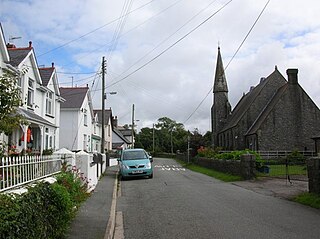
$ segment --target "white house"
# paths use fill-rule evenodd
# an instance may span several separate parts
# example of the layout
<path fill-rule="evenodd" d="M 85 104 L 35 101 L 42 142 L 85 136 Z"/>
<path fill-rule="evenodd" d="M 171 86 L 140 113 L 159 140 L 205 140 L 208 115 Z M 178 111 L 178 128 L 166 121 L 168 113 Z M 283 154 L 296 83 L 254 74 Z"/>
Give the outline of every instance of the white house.
<path fill-rule="evenodd" d="M 28 122 L 28 125 L 21 126 L 10 135 L 7 137 L 7 143 L 15 147 L 17 152 L 21 152 L 22 150 L 35 152 L 36 153 L 42 153 L 44 149 L 52 149 L 54 150 L 59 148 L 59 112 L 60 104 L 63 100 L 60 95 L 56 73 L 54 66 L 44 69 L 48 69 L 48 73 L 45 75 L 43 80 L 38 67 L 32 43 L 33 42 L 29 42 L 29 47 L 19 48 L 14 45 L 9 43 L 6 46 L 6 50 L 3 46 L 4 40 L 3 35 L 1 35 L 1 66 L 5 63 L 9 69 L 13 69 L 20 74 L 18 85 L 21 89 L 22 105 L 18 109 L 18 113 L 24 116 Z"/>
<path fill-rule="evenodd" d="M 66 100 L 61 104 L 60 117 L 60 147 L 64 147 L 70 150 L 84 150 L 88 152 L 92 152 L 92 131 L 94 119 L 91 96 L 90 95 L 90 91 L 88 87 L 64 87 L 60 88 L 61 96 Z"/>
<path fill-rule="evenodd" d="M 112 116 L 112 112 L 111 108 L 107 110 L 105 110 L 104 119 L 105 119 L 104 126 L 105 130 L 104 131 L 105 140 L 104 147 L 105 151 L 111 151 L 112 149 L 112 138 L 113 134 L 112 133 L 113 129 Z M 94 110 L 94 115 L 96 116 L 98 124 L 98 127 L 100 131 L 99 133 L 100 141 L 98 137 L 96 136 L 98 136 L 93 130 L 93 135 L 92 137 L 96 139 L 94 143 L 94 145 L 100 144 L 99 149 L 101 148 L 101 140 L 102 132 L 101 134 L 102 120 L 102 110 Z M 99 151 L 97 150 L 97 152 L 101 152 Z"/>

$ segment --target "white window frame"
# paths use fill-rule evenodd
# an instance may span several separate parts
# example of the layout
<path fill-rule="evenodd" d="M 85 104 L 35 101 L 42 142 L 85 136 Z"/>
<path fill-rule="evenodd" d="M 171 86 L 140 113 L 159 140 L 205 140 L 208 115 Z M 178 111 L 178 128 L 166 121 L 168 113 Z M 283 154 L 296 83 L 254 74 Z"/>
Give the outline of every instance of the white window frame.
<path fill-rule="evenodd" d="M 87 150 L 87 135 L 85 134 L 82 136 L 84 137 L 83 140 L 83 150 Z"/>
<path fill-rule="evenodd" d="M 31 108 L 35 107 L 34 106 L 34 89 L 35 81 L 33 79 L 29 78 L 28 81 L 28 85 L 27 100 L 27 106 Z"/>
<path fill-rule="evenodd" d="M 84 114 L 84 126 L 87 126 L 88 124 L 88 118 L 87 111 L 85 108 L 83 112 Z"/>
<path fill-rule="evenodd" d="M 53 100 L 54 95 L 53 92 L 49 91 L 46 94 L 46 114 L 52 116 L 53 116 L 54 102 L 54 98 Z"/>

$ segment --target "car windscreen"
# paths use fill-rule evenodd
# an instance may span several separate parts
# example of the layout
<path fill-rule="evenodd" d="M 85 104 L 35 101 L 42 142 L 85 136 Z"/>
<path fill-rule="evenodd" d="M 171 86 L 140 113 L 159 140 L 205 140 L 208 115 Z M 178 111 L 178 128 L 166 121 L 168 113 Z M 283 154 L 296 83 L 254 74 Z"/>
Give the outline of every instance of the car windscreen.
<path fill-rule="evenodd" d="M 142 159 L 146 159 L 147 157 L 144 151 L 126 151 L 128 152 L 123 152 L 123 160 L 133 160 Z"/>

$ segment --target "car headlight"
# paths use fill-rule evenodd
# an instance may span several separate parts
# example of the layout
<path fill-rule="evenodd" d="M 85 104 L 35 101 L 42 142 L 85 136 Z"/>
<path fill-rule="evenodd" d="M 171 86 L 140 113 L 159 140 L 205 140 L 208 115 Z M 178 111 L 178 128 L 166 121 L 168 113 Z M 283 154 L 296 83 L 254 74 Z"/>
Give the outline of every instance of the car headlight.
<path fill-rule="evenodd" d="M 122 164 L 122 168 L 125 169 L 129 169 L 129 166 L 128 166 L 124 164 Z"/>
<path fill-rule="evenodd" d="M 145 168 L 147 169 L 151 169 L 151 163 L 150 162 L 146 164 Z"/>

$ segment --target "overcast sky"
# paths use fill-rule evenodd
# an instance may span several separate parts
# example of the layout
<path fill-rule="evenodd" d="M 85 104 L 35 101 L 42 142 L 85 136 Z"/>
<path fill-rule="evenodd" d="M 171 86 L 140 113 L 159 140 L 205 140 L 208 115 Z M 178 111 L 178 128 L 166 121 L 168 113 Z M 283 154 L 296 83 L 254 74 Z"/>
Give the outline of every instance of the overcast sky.
<path fill-rule="evenodd" d="M 88 84 L 92 89 L 94 109 L 101 107 L 101 79 L 94 74 L 99 71 L 103 55 L 107 60 L 107 74 L 106 78 L 107 92 L 117 91 L 117 95 L 107 95 L 106 108 L 112 107 L 113 116 L 118 116 L 120 124 L 131 124 L 132 104 L 135 104 L 135 117 L 138 128 L 150 127 L 161 117 L 165 116 L 185 125 L 186 129 L 192 130 L 197 127 L 202 134 L 211 129 L 210 120 L 210 110 L 213 99 L 212 91 L 207 95 L 213 84 L 218 45 L 219 43 L 225 68 L 266 4 L 267 0 L 123 0 L 0 0 L 0 20 L 7 40 L 19 47 L 28 46 L 28 42 L 32 40 L 39 66 L 50 66 L 53 61 L 57 69 L 60 87 L 71 86 L 73 76 L 73 85 L 82 86 Z M 226 70 L 226 76 L 228 83 L 230 104 L 234 107 L 244 92 L 248 92 L 250 86 L 257 85 L 262 77 L 266 77 L 274 71 L 275 64 L 286 79 L 286 68 L 299 68 L 299 82 L 319 107 L 320 103 L 320 0 L 271 0 L 261 17 L 239 51 Z M 197 29 L 182 39 L 187 34 L 210 16 L 213 16 Z M 9 40 L 10 37 L 21 37 L 21 39 Z M 201 101 L 202 105 L 196 110 Z M 194 111 L 192 117 L 187 120 Z"/>

